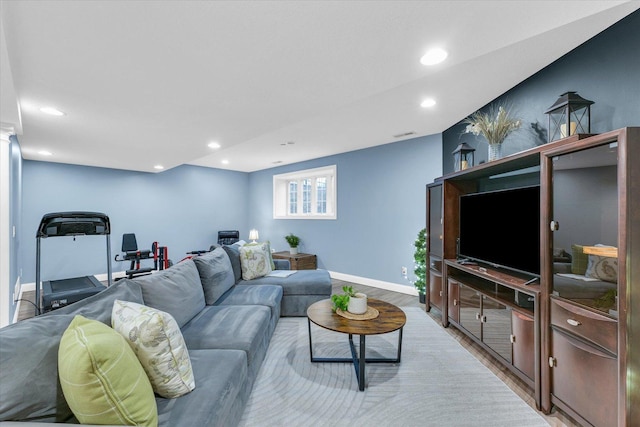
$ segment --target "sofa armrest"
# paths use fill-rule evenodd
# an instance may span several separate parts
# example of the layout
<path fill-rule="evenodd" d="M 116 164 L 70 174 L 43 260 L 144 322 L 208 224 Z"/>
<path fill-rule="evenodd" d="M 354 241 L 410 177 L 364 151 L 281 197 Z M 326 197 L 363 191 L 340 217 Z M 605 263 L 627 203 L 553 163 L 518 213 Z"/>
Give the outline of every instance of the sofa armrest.
<path fill-rule="evenodd" d="M 571 273 L 571 263 L 555 262 L 553 264 L 554 269 L 554 273 Z"/>
<path fill-rule="evenodd" d="M 276 271 L 277 270 L 290 270 L 290 264 L 289 260 L 285 259 L 273 259 Z"/>

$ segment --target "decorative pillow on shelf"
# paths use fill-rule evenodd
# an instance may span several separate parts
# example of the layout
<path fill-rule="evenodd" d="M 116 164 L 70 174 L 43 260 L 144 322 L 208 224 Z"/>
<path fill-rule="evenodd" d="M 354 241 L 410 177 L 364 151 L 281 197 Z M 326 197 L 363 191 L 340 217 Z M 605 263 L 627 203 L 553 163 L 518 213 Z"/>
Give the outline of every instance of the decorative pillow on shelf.
<path fill-rule="evenodd" d="M 583 245 L 572 244 L 571 247 L 572 252 L 571 257 L 571 274 L 584 275 L 587 269 L 588 261 L 588 255 L 584 253 L 583 249 Z"/>
<path fill-rule="evenodd" d="M 194 376 L 187 348 L 180 330 L 174 318 L 168 313 L 136 303 L 117 300 L 113 304 L 112 317 L 112 327 L 126 339 L 138 358 L 148 377 L 155 392 L 159 395 L 166 398 L 176 398 L 192 391 L 195 387 Z"/>
<path fill-rule="evenodd" d="M 76 315 L 61 338 L 58 354 L 58 368 L 61 386 L 64 396 L 72 411 L 80 423 L 87 424 L 158 426 L 157 408 L 153 391 L 147 375 L 127 341 L 120 334 L 101 322 Z"/>
<path fill-rule="evenodd" d="M 242 275 L 243 280 L 249 280 L 264 276 L 268 274 L 273 270 L 272 265 L 272 260 L 269 242 L 264 242 L 262 243 L 252 243 L 246 244 L 240 247 L 240 256 Z"/>
<path fill-rule="evenodd" d="M 585 276 L 609 282 L 617 283 L 618 277 L 618 258 L 610 257 L 588 254 L 588 263 Z M 610 246 L 606 246 L 601 244 L 594 245 L 607 248 L 611 248 Z"/>

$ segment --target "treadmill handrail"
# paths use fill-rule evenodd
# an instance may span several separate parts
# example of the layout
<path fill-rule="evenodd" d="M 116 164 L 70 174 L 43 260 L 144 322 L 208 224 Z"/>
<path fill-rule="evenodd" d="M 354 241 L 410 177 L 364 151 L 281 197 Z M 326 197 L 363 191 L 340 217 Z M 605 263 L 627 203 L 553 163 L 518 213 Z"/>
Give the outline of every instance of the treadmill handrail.
<path fill-rule="evenodd" d="M 72 212 L 66 212 L 48 213 L 43 216 L 38 228 L 36 238 L 43 238 L 68 236 L 89 235 L 110 235 L 110 222 L 109 218 L 105 213 L 93 212 L 74 211 Z M 55 227 L 56 234 L 51 233 L 51 227 Z"/>

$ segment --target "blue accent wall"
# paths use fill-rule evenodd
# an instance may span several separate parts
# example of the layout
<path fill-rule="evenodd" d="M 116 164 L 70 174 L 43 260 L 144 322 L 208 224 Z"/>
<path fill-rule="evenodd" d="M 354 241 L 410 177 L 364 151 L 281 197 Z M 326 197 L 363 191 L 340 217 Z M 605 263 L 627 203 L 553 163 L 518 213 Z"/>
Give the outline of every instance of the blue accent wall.
<path fill-rule="evenodd" d="M 548 116 L 544 113 L 560 95 L 568 91 L 575 91 L 582 97 L 595 102 L 591 107 L 591 133 L 600 133 L 629 126 L 640 126 L 640 11 L 636 11 L 557 60 L 493 101 L 511 103 L 524 125 L 507 138 L 503 146 L 505 156 L 548 142 Z M 488 145 L 482 136 L 475 137 L 471 134 L 463 134 L 465 126 L 459 123 L 443 132 L 443 172 L 448 173 L 453 172 L 452 153 L 460 142 L 466 142 L 476 149 L 476 163 L 488 160 Z"/>
<path fill-rule="evenodd" d="M 420 229 L 425 227 L 426 215 L 426 184 L 441 175 L 442 142 L 439 134 L 384 145 L 267 170 L 251 173 L 250 178 L 249 211 L 249 226 L 259 230 L 261 240 L 269 240 L 276 251 L 289 250 L 284 236 L 292 232 L 301 238 L 300 252 L 313 253 L 318 256 L 318 267 L 345 274 L 410 286 L 409 282 L 401 276 L 401 267 L 406 266 L 412 280 L 414 243 Z M 273 175 L 324 166 L 337 164 L 337 220 L 273 219 Z"/>
<path fill-rule="evenodd" d="M 129 268 L 128 262 L 114 262 L 113 258 L 120 252 L 123 233 L 135 233 L 139 249 L 151 249 L 152 242 L 157 241 L 159 245 L 168 247 L 169 257 L 174 263 L 185 257 L 187 251 L 208 249 L 210 245 L 217 242 L 217 230 L 236 229 L 247 235 L 249 176 L 245 173 L 185 165 L 156 174 L 34 161 L 23 161 L 23 209 L 22 214 L 20 260 L 23 270 L 23 283 L 35 282 L 36 248 L 36 231 L 42 217 L 46 213 L 68 211 L 87 211 L 104 212 L 109 216 L 112 228 L 111 242 L 113 271 L 123 271 Z M 107 272 L 106 239 L 101 236 L 86 236 L 77 238 L 63 237 L 41 239 L 41 280 L 68 278 Z M 153 266 L 153 261 L 145 261 L 142 266 Z"/>
<path fill-rule="evenodd" d="M 425 224 L 425 184 L 440 175 L 441 137 L 436 135 L 399 142 L 248 174 L 191 166 L 182 166 L 156 174 L 24 160 L 23 177 L 24 208 L 22 215 L 20 262 L 23 267 L 23 283 L 35 281 L 36 230 L 44 213 L 76 210 L 104 212 L 110 217 L 112 228 L 111 241 L 112 259 L 120 250 L 122 233 L 135 232 L 140 249 L 149 249 L 154 241 L 169 248 L 169 256 L 175 263 L 183 258 L 187 251 L 205 249 L 217 241 L 217 230 L 238 229 L 245 241 L 251 228 L 259 229 L 261 240 L 271 240 L 274 250 L 289 250 L 283 235 L 293 232 L 302 238 L 300 250 L 318 254 L 319 267 L 342 273 L 410 286 L 409 282 L 401 277 L 401 266 L 407 266 L 412 279 L 414 242 L 418 232 Z M 273 220 L 273 174 L 330 165 L 337 164 L 338 188 L 338 220 Z M 106 272 L 106 248 L 104 236 L 41 238 L 41 280 L 62 279 Z M 128 263 L 112 262 L 113 272 L 128 269 Z"/>

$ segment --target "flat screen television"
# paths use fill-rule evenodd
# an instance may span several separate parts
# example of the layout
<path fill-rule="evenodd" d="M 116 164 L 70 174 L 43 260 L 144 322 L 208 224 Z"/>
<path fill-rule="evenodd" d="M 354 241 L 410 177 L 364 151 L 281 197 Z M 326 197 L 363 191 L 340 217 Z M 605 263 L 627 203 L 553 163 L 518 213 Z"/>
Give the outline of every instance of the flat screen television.
<path fill-rule="evenodd" d="M 471 260 L 536 276 L 540 276 L 540 186 L 529 186 L 503 190 L 469 194 L 460 197 L 458 258 Z"/>

